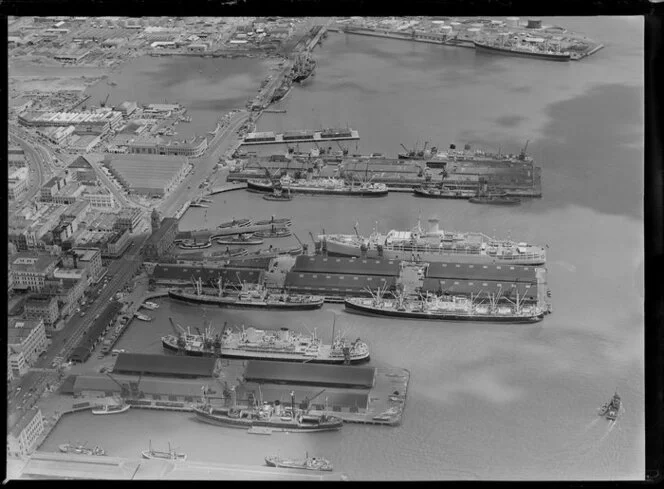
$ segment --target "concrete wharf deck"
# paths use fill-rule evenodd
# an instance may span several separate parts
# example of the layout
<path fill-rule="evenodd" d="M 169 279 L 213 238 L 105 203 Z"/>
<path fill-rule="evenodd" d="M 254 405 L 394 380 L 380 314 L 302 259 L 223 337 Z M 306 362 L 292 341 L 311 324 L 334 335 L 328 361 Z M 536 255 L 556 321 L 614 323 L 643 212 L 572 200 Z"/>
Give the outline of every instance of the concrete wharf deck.
<path fill-rule="evenodd" d="M 359 131 L 355 130 L 350 130 L 350 135 L 346 136 L 328 137 L 323 137 L 320 131 L 314 131 L 312 137 L 305 137 L 288 139 L 284 139 L 284 134 L 275 134 L 267 140 L 253 140 L 246 137 L 241 143 L 241 145 L 254 145 L 277 144 L 291 144 L 313 142 L 337 141 L 360 140 Z"/>

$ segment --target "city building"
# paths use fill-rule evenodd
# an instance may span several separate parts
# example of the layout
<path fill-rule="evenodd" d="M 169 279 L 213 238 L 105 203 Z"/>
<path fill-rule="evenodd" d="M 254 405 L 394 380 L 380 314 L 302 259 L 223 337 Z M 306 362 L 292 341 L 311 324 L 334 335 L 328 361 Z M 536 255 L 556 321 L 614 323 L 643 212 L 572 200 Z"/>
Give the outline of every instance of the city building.
<path fill-rule="evenodd" d="M 117 216 L 114 227 L 118 230 L 128 230 L 130 233 L 136 231 L 142 225 L 144 214 L 142 210 L 137 208 L 122 208 Z"/>
<path fill-rule="evenodd" d="M 56 127 L 47 127 L 43 129 L 36 131 L 43 136 L 48 140 L 54 144 L 58 145 L 67 141 L 70 135 L 74 134 L 75 127 L 72 125 L 68 126 Z"/>
<path fill-rule="evenodd" d="M 129 142 L 127 146 L 128 153 L 135 154 L 166 155 L 179 156 L 198 157 L 204 154 L 208 145 L 206 137 L 195 137 L 190 141 L 166 141 L 157 137 L 141 137 Z"/>
<path fill-rule="evenodd" d="M 67 205 L 75 203 L 82 195 L 86 188 L 86 187 L 75 181 L 71 181 L 51 197 L 51 201 L 56 204 L 63 204 Z"/>
<path fill-rule="evenodd" d="M 102 256 L 109 258 L 119 258 L 127 249 L 131 241 L 130 238 L 130 234 L 129 230 L 125 229 L 116 232 L 112 234 L 106 243 L 106 247 L 102 249 Z"/>
<path fill-rule="evenodd" d="M 161 197 L 175 189 L 187 173 L 189 166 L 185 158 L 175 156 L 149 155 L 111 155 L 107 154 L 103 163 L 127 191 L 132 194 Z"/>
<path fill-rule="evenodd" d="M 17 423 L 8 430 L 7 441 L 7 452 L 8 456 L 25 456 L 30 454 L 36 449 L 39 438 L 44 431 L 44 424 L 41 410 L 38 408 L 33 408 L 19 419 Z"/>
<path fill-rule="evenodd" d="M 63 254 L 62 261 L 64 266 L 76 269 L 81 269 L 86 270 L 88 279 L 90 283 L 97 282 L 101 276 L 103 271 L 102 258 L 101 250 L 97 248 L 72 248 Z"/>
<path fill-rule="evenodd" d="M 138 108 L 138 106 L 137 102 L 133 101 L 126 101 L 122 103 L 117 107 L 116 106 L 116 110 L 123 114 L 123 116 L 127 117 L 128 116 L 135 112 Z"/>
<path fill-rule="evenodd" d="M 25 359 L 24 353 L 20 352 L 15 352 L 10 349 L 12 348 L 8 346 L 8 351 L 10 352 L 8 360 L 9 366 L 9 370 L 13 377 L 21 377 L 26 374 L 29 370 L 29 366 Z"/>
<path fill-rule="evenodd" d="M 8 362 L 7 367 L 8 365 L 7 372 L 7 383 L 9 384 L 13 381 L 15 377 L 14 375 L 12 361 L 11 357 L 12 353 L 10 348 L 9 346 L 7 347 L 8 351 L 8 355 L 7 360 Z"/>
<path fill-rule="evenodd" d="M 97 209 L 112 209 L 116 207 L 116 202 L 114 196 L 107 188 L 99 186 L 87 186 L 80 196 L 84 200 L 89 202 L 91 207 Z"/>
<path fill-rule="evenodd" d="M 122 113 L 114 111 L 82 112 L 52 112 L 30 111 L 17 116 L 21 124 L 28 127 L 47 127 L 51 126 L 56 127 L 81 126 L 86 127 L 97 126 L 105 129 L 105 130 L 117 128 L 122 122 Z"/>
<path fill-rule="evenodd" d="M 12 320 L 8 326 L 8 346 L 15 353 L 22 352 L 27 364 L 31 366 L 37 361 L 39 357 L 48 347 L 48 342 L 45 331 L 45 324 L 41 319 L 31 320 Z"/>
<path fill-rule="evenodd" d="M 92 151 L 94 147 L 98 145 L 101 141 L 101 135 L 89 134 L 85 134 L 81 135 L 74 133 L 76 134 L 71 135 L 68 143 L 67 147 L 70 151 L 79 152 L 83 152 L 88 153 Z"/>
<path fill-rule="evenodd" d="M 27 319 L 42 320 L 45 327 L 49 329 L 49 330 L 53 328 L 59 319 L 59 311 L 57 297 L 46 295 L 35 295 L 28 298 L 24 305 L 24 313 Z"/>
<path fill-rule="evenodd" d="M 144 247 L 144 253 L 146 257 L 153 260 L 157 260 L 172 249 L 174 245 L 174 240 L 179 230 L 178 227 L 178 220 L 174 218 L 164 218 L 161 222 L 159 228 L 155 230 L 153 224 L 153 232 Z"/>
<path fill-rule="evenodd" d="M 73 180 L 69 173 L 63 173 L 53 177 L 46 183 L 41 187 L 40 192 L 40 197 L 43 202 L 52 202 L 54 196 L 68 185 Z"/>
<path fill-rule="evenodd" d="M 8 179 L 8 201 L 15 201 L 21 199 L 27 192 L 29 188 L 28 185 L 28 179 L 24 177 L 24 178 L 12 178 L 19 172 L 13 172 Z M 26 174 L 28 169 L 24 167 L 20 170 L 26 170 Z M 19 173 L 19 177 L 22 175 Z"/>
<path fill-rule="evenodd" d="M 78 156 L 67 168 L 72 178 L 83 184 L 88 184 L 95 183 L 97 179 L 94 169 L 88 160 L 82 156 Z"/>
<path fill-rule="evenodd" d="M 72 232 L 76 232 L 80 225 L 85 222 L 86 215 L 92 206 L 88 200 L 81 200 L 69 205 L 60 217 L 60 223 L 66 222 L 71 223 L 72 228 Z"/>
<path fill-rule="evenodd" d="M 203 53 L 207 51 L 209 46 L 205 43 L 193 43 L 187 46 L 187 52 L 192 53 Z"/>
<path fill-rule="evenodd" d="M 87 277 L 70 277 L 55 278 L 47 280 L 43 293 L 55 297 L 58 302 L 60 316 L 65 317 L 71 315 L 76 308 L 79 302 L 83 297 L 87 284 Z"/>
<path fill-rule="evenodd" d="M 23 287 L 36 292 L 42 291 L 47 276 L 49 276 L 55 268 L 59 260 L 57 257 L 40 253 L 26 252 L 18 252 L 12 259 L 11 265 L 15 287 Z"/>

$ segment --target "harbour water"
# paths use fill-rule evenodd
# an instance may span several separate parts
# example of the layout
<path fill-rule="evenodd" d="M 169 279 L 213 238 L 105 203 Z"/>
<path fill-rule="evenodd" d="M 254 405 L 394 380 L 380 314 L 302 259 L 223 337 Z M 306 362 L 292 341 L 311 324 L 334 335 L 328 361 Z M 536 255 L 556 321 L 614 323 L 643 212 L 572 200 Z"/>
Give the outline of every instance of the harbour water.
<path fill-rule="evenodd" d="M 208 318 L 219 330 L 224 322 L 270 328 L 316 329 L 327 341 L 331 335 L 332 311 L 338 311 L 337 326 L 370 343 L 373 366 L 392 365 L 410 369 L 411 377 L 403 424 L 395 428 L 347 425 L 340 433 L 251 435 L 243 431 L 205 426 L 188 414 L 133 411 L 117 416 L 70 415 L 62 419 L 42 449 L 53 450 L 68 440 L 102 445 L 110 455 L 137 456 L 151 438 L 154 447 L 170 443 L 193 459 L 260 465 L 265 455 L 321 454 L 354 479 L 568 479 L 640 479 L 644 476 L 643 255 L 642 196 L 643 126 L 643 19 L 610 18 L 544 19 L 544 23 L 557 23 L 599 39 L 607 47 L 584 61 L 564 64 L 517 58 L 484 56 L 472 50 L 332 33 L 315 54 L 319 63 L 315 78 L 294 90 L 278 107 L 288 109 L 287 114 L 264 114 L 258 129 L 277 130 L 348 125 L 360 131 L 359 152 L 397 153 L 400 141 L 409 147 L 426 140 L 443 148 L 453 141 L 516 153 L 529 139 L 528 151 L 543 168 L 543 197 L 510 209 L 451 201 L 430 201 L 396 193 L 380 199 L 296 196 L 291 202 L 272 203 L 244 190 L 216 196 L 208 209 L 190 209 L 179 223 L 182 230 L 214 225 L 234 218 L 293 217 L 292 228 L 302 241 L 321 231 L 351 233 L 356 221 L 360 231 L 406 229 L 435 215 L 442 228 L 471 231 L 548 245 L 548 279 L 555 311 L 536 326 L 383 320 L 344 313 L 340 306 L 326 305 L 322 310 L 299 313 L 239 311 L 194 307 L 162 299 L 151 323 L 135 322 L 116 347 L 130 351 L 161 352 L 159 337 L 171 331 L 168 316 L 183 325 L 200 326 Z M 596 415 L 596 409 L 618 389 L 626 410 L 614 425 Z M 150 77 L 178 76 L 189 59 L 162 58 Z M 199 102 L 204 93 L 192 87 L 172 97 L 184 104 Z M 190 69 L 186 83 L 195 85 L 199 70 Z M 293 237 L 272 242 L 280 248 L 295 242 Z M 138 76 L 132 83 L 138 86 L 152 79 Z M 236 60 L 203 60 L 221 66 Z"/>

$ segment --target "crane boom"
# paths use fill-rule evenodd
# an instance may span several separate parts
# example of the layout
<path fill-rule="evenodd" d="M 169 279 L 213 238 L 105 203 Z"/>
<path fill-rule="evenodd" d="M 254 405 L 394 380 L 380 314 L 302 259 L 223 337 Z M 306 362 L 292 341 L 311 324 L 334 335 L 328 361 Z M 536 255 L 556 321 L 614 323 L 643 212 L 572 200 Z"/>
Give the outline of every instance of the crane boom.
<path fill-rule="evenodd" d="M 295 233 L 293 233 L 293 235 L 297 241 L 300 245 L 301 246 L 303 246 L 303 244 L 300 239 L 299 239 Z"/>

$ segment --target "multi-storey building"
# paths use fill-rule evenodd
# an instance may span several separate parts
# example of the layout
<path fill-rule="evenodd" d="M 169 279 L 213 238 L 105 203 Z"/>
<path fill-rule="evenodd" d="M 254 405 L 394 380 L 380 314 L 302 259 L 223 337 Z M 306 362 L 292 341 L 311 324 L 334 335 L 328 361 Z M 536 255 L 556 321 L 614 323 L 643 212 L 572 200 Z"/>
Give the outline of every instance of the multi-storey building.
<path fill-rule="evenodd" d="M 111 209 L 116 207 L 115 199 L 112 193 L 107 188 L 96 186 L 89 186 L 84 193 L 81 194 L 81 199 L 89 202 L 92 208 L 101 209 Z"/>
<path fill-rule="evenodd" d="M 205 153 L 208 143 L 206 137 L 198 137 L 188 141 L 163 141 L 159 139 L 149 138 L 141 138 L 132 142 L 127 145 L 128 152 L 134 154 L 145 154 L 168 155 L 178 156 L 197 157 Z"/>
<path fill-rule="evenodd" d="M 57 298 L 60 316 L 64 317 L 73 313 L 84 294 L 87 283 L 87 276 L 85 276 L 85 270 L 77 270 L 74 272 L 83 272 L 84 276 L 80 277 L 76 277 L 66 273 L 59 273 L 60 277 L 56 278 L 54 273 L 54 278 L 46 282 L 44 293 Z"/>
<path fill-rule="evenodd" d="M 97 282 L 101 276 L 103 270 L 102 263 L 102 254 L 100 249 L 96 248 L 72 248 L 63 254 L 62 261 L 64 266 L 76 269 L 82 269 L 86 270 L 89 283 Z"/>
<path fill-rule="evenodd" d="M 55 268 L 59 260 L 58 258 L 50 255 L 31 253 L 33 252 L 19 252 L 13 257 L 11 265 L 13 276 L 15 286 L 21 286 L 30 290 L 37 292 L 41 291 L 44 285 L 47 276 L 50 275 Z"/>
<path fill-rule="evenodd" d="M 24 313 L 27 319 L 41 319 L 43 322 L 45 327 L 49 329 L 53 328 L 57 322 L 59 317 L 59 311 L 57 298 L 53 296 L 43 295 L 36 295 L 27 299 L 24 306 Z"/>
<path fill-rule="evenodd" d="M 8 430 L 7 441 L 7 454 L 10 456 L 25 456 L 31 454 L 36 448 L 39 438 L 44 431 L 44 424 L 41 410 L 38 408 L 33 408 L 26 413 Z"/>
<path fill-rule="evenodd" d="M 165 218 L 161 221 L 159 229 L 153 231 L 145 246 L 144 251 L 146 257 L 150 259 L 155 260 L 171 250 L 174 245 L 174 240 L 178 232 L 178 220 L 174 218 Z"/>
<path fill-rule="evenodd" d="M 10 347 L 8 347 L 9 355 L 8 361 L 9 365 L 9 369 L 12 373 L 12 377 L 21 377 L 26 374 L 29 370 L 29 366 L 25 359 L 24 355 L 21 351 L 17 352 L 12 351 Z"/>
<path fill-rule="evenodd" d="M 8 345 L 11 350 L 16 353 L 21 352 L 23 355 L 27 364 L 32 365 L 37 361 L 39 357 L 48 347 L 48 342 L 46 335 L 44 322 L 40 319 L 32 320 L 12 320 L 9 325 L 8 332 Z"/>
<path fill-rule="evenodd" d="M 143 222 L 144 213 L 140 209 L 134 208 L 123 208 L 118 214 L 115 224 L 115 229 L 120 230 L 128 230 L 129 232 L 133 232 L 139 228 Z"/>

